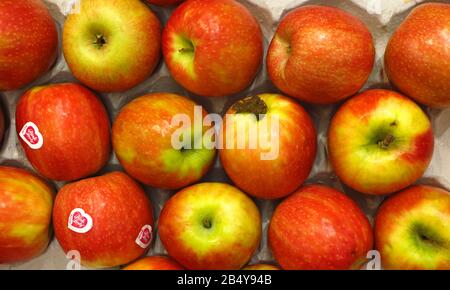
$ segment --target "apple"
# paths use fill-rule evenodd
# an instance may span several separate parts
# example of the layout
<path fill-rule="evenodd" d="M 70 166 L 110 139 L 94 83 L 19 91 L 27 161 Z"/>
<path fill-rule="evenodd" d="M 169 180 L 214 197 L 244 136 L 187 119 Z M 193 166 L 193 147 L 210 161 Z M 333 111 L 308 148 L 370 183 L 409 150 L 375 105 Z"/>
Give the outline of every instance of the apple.
<path fill-rule="evenodd" d="M 171 258 L 163 256 L 152 256 L 150 257 L 146 257 L 139 260 L 123 268 L 123 270 L 183 270 L 184 268 Z"/>
<path fill-rule="evenodd" d="M 362 193 L 379 195 L 393 193 L 410 185 L 420 178 L 426 170 L 432 158 L 434 145 L 434 139 L 430 121 L 427 116 L 418 105 L 406 97 L 393 91 L 376 89 L 366 91 L 351 99 L 341 106 L 331 121 L 328 133 L 328 143 L 329 159 L 336 174 L 344 184 Z"/>
<path fill-rule="evenodd" d="M 86 85 L 95 90 L 103 92 L 118 92 L 131 89 L 149 77 L 157 65 L 160 55 L 161 25 L 159 20 L 146 4 L 138 0 L 82 0 L 80 6 L 80 12 L 69 15 L 65 23 L 63 33 L 63 45 L 64 55 L 71 71 L 76 78 Z"/>
<path fill-rule="evenodd" d="M 275 210 L 269 225 L 268 236 L 269 245 L 272 250 L 274 257 L 283 269 L 292 270 L 314 270 L 318 269 L 339 270 L 358 268 L 365 260 L 367 252 L 372 249 L 373 240 L 371 227 L 368 220 L 356 203 L 344 194 L 330 187 L 319 185 L 310 185 L 303 187 L 280 203 Z"/>
<path fill-rule="evenodd" d="M 2 0 L 0 3 L 0 72 L 0 91 L 11 90 L 16 90 L 32 82 L 47 72 L 56 60 L 58 47 L 58 36 L 55 23 L 44 3 L 40 0 Z"/>
<path fill-rule="evenodd" d="M 387 199 L 378 210 L 375 220 L 375 239 L 376 249 L 380 252 L 382 265 L 385 269 L 444 270 L 450 270 L 450 231 L 448 226 L 450 222 L 450 192 L 436 187 L 421 185 L 409 188 Z"/>
<path fill-rule="evenodd" d="M 55 84 L 33 88 L 25 93 L 20 99 L 16 108 L 16 129 L 18 137 L 29 161 L 40 174 L 50 179 L 62 181 L 71 181 L 92 175 L 102 168 L 110 157 L 110 129 L 109 118 L 105 108 L 99 99 L 89 90 L 77 84 L 66 83 L 64 84 Z"/>
<path fill-rule="evenodd" d="M 162 48 L 165 61 L 171 74 L 175 80 L 188 90 L 201 96 L 216 97 L 229 95 L 237 93 L 249 86 L 255 77 L 263 59 L 263 38 L 259 23 L 243 5 L 233 0 L 189 0 L 180 5 L 172 14 L 163 32 L 162 41 Z"/>
<path fill-rule="evenodd" d="M 265 270 L 281 270 L 277 267 L 269 264 L 255 264 L 253 265 L 249 265 L 241 269 L 244 270 L 258 270 L 256 271 Z"/>
<path fill-rule="evenodd" d="M 169 255 L 188 269 L 217 270 L 238 270 L 248 262 L 257 248 L 261 238 L 261 217 L 258 209 L 254 202 L 246 195 L 236 188 L 230 185 L 221 183 L 201 183 L 185 188 L 170 198 L 163 207 L 159 220 L 159 230 L 160 238 Z"/>
<path fill-rule="evenodd" d="M 50 240 L 50 229 L 54 192 L 45 182 L 28 171 L 14 167 L 0 166 L 0 264 L 7 263 L 13 263 L 34 258 L 44 252 Z"/>
<path fill-rule="evenodd" d="M 450 51 L 449 47 L 450 39 L 450 4 L 440 3 L 426 3 L 415 8 L 402 24 L 397 29 L 390 40 L 386 49 L 385 58 L 385 67 L 387 75 L 392 84 L 404 93 L 419 102 L 429 106 L 439 108 L 450 107 Z"/>
<path fill-rule="evenodd" d="M 148 3 L 161 6 L 169 6 L 176 5 L 184 1 L 185 0 L 147 0 Z"/>
<path fill-rule="evenodd" d="M 204 176 L 214 161 L 215 153 L 213 141 L 207 133 L 212 128 L 202 125 L 196 126 L 193 119 L 203 120 L 207 113 L 194 102 L 185 97 L 168 93 L 154 93 L 137 98 L 125 106 L 120 112 L 113 125 L 112 136 L 113 146 L 117 157 L 127 173 L 144 184 L 166 189 L 175 189 L 183 187 L 195 182 Z M 177 148 L 172 140 L 181 130 L 187 140 L 183 139 L 183 146 Z M 191 124 L 184 123 L 181 128 L 175 119 L 185 116 Z"/>
<path fill-rule="evenodd" d="M 271 199 L 281 198 L 295 191 L 306 179 L 310 173 L 316 156 L 317 138 L 313 123 L 308 114 L 302 107 L 294 101 L 281 95 L 273 94 L 262 94 L 245 98 L 237 102 L 227 111 L 221 132 L 224 146 L 219 152 L 223 168 L 234 183 L 245 192 L 258 198 Z M 239 146 L 240 135 L 248 136 L 245 140 L 245 147 Z M 252 127 L 255 134 L 251 135 Z"/>
<path fill-rule="evenodd" d="M 375 53 L 372 36 L 369 30 L 359 19 L 348 13 L 337 8 L 324 6 L 310 5 L 295 9 L 282 19 L 272 40 L 267 54 L 267 66 L 268 74 L 275 86 L 285 93 L 300 100 L 317 104 L 328 104 L 340 101 L 358 92 L 367 81 L 373 68 Z"/>
<path fill-rule="evenodd" d="M 147 250 L 152 240 L 154 227 L 152 206 L 144 191 L 133 179 L 121 172 L 113 172 L 101 176 L 82 180 L 63 186 L 56 196 L 53 214 L 53 222 L 56 238 L 65 252 L 72 250 L 79 251 L 82 265 L 93 268 L 108 268 L 126 264 L 143 255 Z"/>

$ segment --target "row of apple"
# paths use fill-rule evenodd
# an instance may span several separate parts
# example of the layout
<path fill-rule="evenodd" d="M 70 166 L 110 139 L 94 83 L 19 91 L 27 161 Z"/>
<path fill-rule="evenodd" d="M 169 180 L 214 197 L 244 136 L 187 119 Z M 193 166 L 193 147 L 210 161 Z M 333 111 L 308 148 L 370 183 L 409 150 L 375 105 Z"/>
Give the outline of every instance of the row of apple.
<path fill-rule="evenodd" d="M 52 218 L 56 238 L 66 253 L 76 251 L 82 265 L 94 268 L 107 268 L 131 263 L 125 269 L 135 270 L 204 269 L 239 269 L 245 265 L 257 249 L 261 240 L 261 216 L 255 203 L 245 194 L 231 185 L 220 183 L 202 183 L 187 187 L 171 197 L 162 210 L 158 226 L 159 236 L 170 257 L 158 256 L 139 258 L 144 255 L 152 243 L 154 232 L 152 205 L 139 185 L 124 173 L 115 172 L 65 185 L 58 193 L 53 206 L 54 191 L 42 180 L 26 170 L 10 167 L 0 166 L 1 209 L 0 263 L 11 263 L 36 257 L 45 250 L 50 238 L 50 222 Z M 343 193 L 324 185 L 309 185 L 301 188 L 278 205 L 271 219 L 268 232 L 268 241 L 276 260 L 283 269 L 357 269 L 363 266 L 368 251 L 372 249 L 374 239 L 370 223 L 357 204 Z M 388 199 L 377 212 L 375 223 L 375 244 L 382 256 L 383 266 L 388 269 L 449 269 L 448 244 L 448 232 L 450 197 L 447 191 L 428 186 L 414 186 L 399 193 Z M 277 269 L 276 266 L 265 264 L 248 265 L 243 269 Z"/>
<path fill-rule="evenodd" d="M 233 0 L 146 1 L 153 4 L 164 4 L 171 5 L 183 2 L 171 15 L 162 33 L 160 21 L 146 4 L 138 0 L 122 0 L 113 2 L 106 0 L 83 0 L 67 18 L 64 24 L 62 42 L 64 56 L 73 75 L 85 85 L 99 92 L 115 92 L 128 90 L 147 79 L 154 70 L 159 60 L 161 47 L 166 64 L 173 78 L 186 89 L 201 96 L 216 97 L 235 94 L 248 87 L 255 77 L 261 65 L 263 57 L 263 37 L 258 21 L 244 6 Z M 304 101 L 317 104 L 335 103 L 356 94 L 367 81 L 374 65 L 375 52 L 372 35 L 363 22 L 354 16 L 340 9 L 324 6 L 304 6 L 294 10 L 282 19 L 272 40 L 267 54 L 267 68 L 270 79 L 283 93 Z M 448 107 L 450 103 L 450 83 L 448 41 L 447 29 L 450 16 L 449 4 L 439 3 L 429 3 L 417 7 L 392 36 L 385 53 L 385 69 L 392 84 L 405 94 L 419 102 L 434 107 Z M 58 41 L 57 29 L 49 12 L 40 0 L 4 0 L 0 5 L 1 20 L 7 28 L 0 32 L 3 40 L 0 49 L 0 90 L 14 90 L 30 83 L 48 70 L 54 62 L 57 55 Z"/>
<path fill-rule="evenodd" d="M 21 97 L 17 105 L 15 122 L 17 135 L 31 165 L 43 176 L 49 179 L 61 181 L 72 181 L 91 176 L 104 167 L 110 157 L 111 139 L 115 154 L 127 173 L 144 184 L 162 189 L 178 189 L 198 181 L 206 174 L 214 161 L 216 153 L 214 145 L 215 139 L 222 140 L 226 146 L 219 148 L 221 163 L 227 174 L 236 185 L 247 193 L 257 198 L 272 199 L 285 197 L 299 187 L 309 175 L 316 157 L 317 137 L 312 120 L 300 104 L 289 98 L 276 94 L 264 94 L 248 97 L 238 101 L 229 108 L 217 138 L 206 131 L 213 126 L 203 123 L 198 131 L 191 123 L 185 128 L 173 121 L 179 115 L 187 116 L 190 121 L 196 119 L 196 108 L 200 108 L 200 119 L 208 113 L 189 98 L 169 93 L 153 93 L 135 99 L 123 107 L 114 121 L 111 135 L 109 117 L 100 100 L 89 90 L 77 84 L 65 83 L 32 88 Z M 329 159 L 339 179 L 353 189 L 366 194 L 388 194 L 401 190 L 417 181 L 425 172 L 433 156 L 434 138 L 430 120 L 418 105 L 406 97 L 389 90 L 368 90 L 350 99 L 341 106 L 331 121 L 328 133 L 328 147 Z M 240 138 L 235 138 L 243 124 L 258 129 L 257 134 L 270 137 L 270 144 L 257 144 L 256 149 L 250 146 L 251 138 L 247 138 L 245 146 L 239 147 Z M 189 137 L 187 145 L 198 139 L 204 142 L 198 147 L 174 147 L 173 139 L 181 128 Z M 254 116 L 262 111 L 266 120 L 278 119 L 278 128 L 277 132 Z M 272 159 L 263 159 L 261 153 L 278 146 Z"/>

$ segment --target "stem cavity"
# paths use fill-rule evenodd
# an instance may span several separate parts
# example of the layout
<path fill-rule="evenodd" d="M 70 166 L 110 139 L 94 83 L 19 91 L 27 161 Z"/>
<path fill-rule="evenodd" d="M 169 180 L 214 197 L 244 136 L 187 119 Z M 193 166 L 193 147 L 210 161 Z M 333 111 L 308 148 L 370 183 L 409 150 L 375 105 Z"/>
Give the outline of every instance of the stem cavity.
<path fill-rule="evenodd" d="M 383 149 L 388 149 L 391 144 L 395 141 L 395 137 L 392 134 L 388 133 L 384 139 L 379 141 L 378 140 L 378 145 Z"/>
<path fill-rule="evenodd" d="M 105 35 L 100 34 L 96 34 L 95 39 L 93 43 L 98 49 L 100 49 L 104 46 L 105 46 L 107 42 L 105 37 L 103 36 Z"/>

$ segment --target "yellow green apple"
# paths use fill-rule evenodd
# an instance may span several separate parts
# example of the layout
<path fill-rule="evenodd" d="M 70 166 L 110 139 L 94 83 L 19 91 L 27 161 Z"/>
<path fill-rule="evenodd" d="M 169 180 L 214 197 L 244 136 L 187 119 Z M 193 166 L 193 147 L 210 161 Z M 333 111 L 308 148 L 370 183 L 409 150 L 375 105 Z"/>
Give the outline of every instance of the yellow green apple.
<path fill-rule="evenodd" d="M 426 170 L 432 157 L 434 146 L 434 138 L 430 121 L 426 114 L 416 103 L 404 96 L 393 91 L 376 89 L 366 91 L 348 101 L 340 107 L 331 122 L 328 134 L 328 141 L 329 159 L 337 176 L 348 186 L 360 192 L 368 194 L 387 194 L 395 192 L 409 186 L 421 177 Z"/>
<path fill-rule="evenodd" d="M 137 85 L 149 77 L 157 65 L 160 54 L 161 32 L 161 25 L 159 20 L 149 7 L 139 0 L 82 0 L 80 6 L 80 11 L 69 15 L 65 22 L 63 32 L 63 48 L 65 58 L 73 75 L 84 84 L 95 90 L 103 92 L 110 92 L 125 91 Z"/>
<path fill-rule="evenodd" d="M 199 269 L 208 270 L 215 269 L 224 270 L 231 269 L 238 270 L 249 261 L 259 244 L 261 237 L 261 217 L 258 209 L 254 202 L 245 194 L 231 185 L 220 183 L 201 183 L 186 188 L 175 194 L 164 206 L 159 219 L 159 231 L 161 240 L 169 255 L 188 269 Z"/>
<path fill-rule="evenodd" d="M 419 270 L 450 270 L 450 192 L 433 186 L 417 185 L 402 191 L 387 199 L 378 210 L 375 220 L 375 241 L 376 249 L 380 252 L 382 266 L 386 269 Z"/>

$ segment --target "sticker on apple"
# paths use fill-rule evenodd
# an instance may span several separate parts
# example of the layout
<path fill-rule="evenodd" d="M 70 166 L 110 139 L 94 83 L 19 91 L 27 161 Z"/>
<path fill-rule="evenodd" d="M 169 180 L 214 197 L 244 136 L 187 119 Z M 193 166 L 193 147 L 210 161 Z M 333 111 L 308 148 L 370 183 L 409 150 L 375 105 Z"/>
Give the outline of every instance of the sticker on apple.
<path fill-rule="evenodd" d="M 145 249 L 146 248 L 149 246 L 152 240 L 152 227 L 149 225 L 144 225 L 141 230 L 138 236 L 135 241 L 136 243 L 136 244 Z"/>
<path fill-rule="evenodd" d="M 27 122 L 22 128 L 19 134 L 21 138 L 31 149 L 35 150 L 40 149 L 43 145 L 43 137 L 38 128 L 37 125 L 32 122 Z"/>
<path fill-rule="evenodd" d="M 92 229 L 93 225 L 93 218 L 82 209 L 80 208 L 76 208 L 71 211 L 71 212 L 69 216 L 68 223 L 68 228 L 73 231 L 77 233 L 86 233 Z"/>

